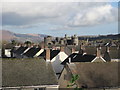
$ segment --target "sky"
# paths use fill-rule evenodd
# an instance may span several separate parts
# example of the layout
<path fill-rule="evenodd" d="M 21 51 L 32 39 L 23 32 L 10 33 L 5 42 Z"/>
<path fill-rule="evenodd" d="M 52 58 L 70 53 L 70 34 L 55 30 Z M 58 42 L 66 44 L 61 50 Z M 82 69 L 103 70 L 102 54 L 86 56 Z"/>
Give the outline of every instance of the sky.
<path fill-rule="evenodd" d="M 5 2 L 3 3 L 2 4 L 2 12 L 0 12 L 0 15 L 2 15 L 2 24 L 0 27 L 2 27 L 3 30 L 8 30 L 17 33 L 26 33 L 43 34 L 60 37 L 66 35 L 64 34 L 70 35 L 70 36 L 75 34 L 79 36 L 86 35 L 98 35 L 117 34 L 118 32 L 118 3 L 116 2 Z"/>

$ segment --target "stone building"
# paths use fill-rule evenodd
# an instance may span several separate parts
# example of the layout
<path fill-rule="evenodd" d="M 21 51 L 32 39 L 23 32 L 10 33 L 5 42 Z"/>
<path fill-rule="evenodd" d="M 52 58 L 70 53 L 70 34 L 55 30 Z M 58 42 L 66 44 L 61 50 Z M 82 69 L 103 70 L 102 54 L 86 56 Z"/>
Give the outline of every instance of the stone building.
<path fill-rule="evenodd" d="M 53 44 L 52 41 L 52 36 L 48 36 L 44 38 L 44 41 L 45 45 L 52 45 Z"/>
<path fill-rule="evenodd" d="M 78 45 L 79 41 L 77 36 L 76 35 L 69 37 L 65 34 L 65 36 L 63 38 L 57 37 L 53 40 L 54 39 L 50 36 L 45 37 L 44 40 L 45 44 L 48 45 L 56 44 L 57 46 L 57 44 L 66 45 Z"/>

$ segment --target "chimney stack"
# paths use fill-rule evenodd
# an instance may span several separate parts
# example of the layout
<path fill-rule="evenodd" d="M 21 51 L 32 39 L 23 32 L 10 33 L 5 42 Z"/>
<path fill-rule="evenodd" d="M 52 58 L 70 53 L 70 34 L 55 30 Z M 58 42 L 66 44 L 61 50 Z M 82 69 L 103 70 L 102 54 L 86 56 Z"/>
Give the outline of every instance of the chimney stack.
<path fill-rule="evenodd" d="M 100 49 L 102 48 L 98 47 L 97 50 L 97 57 L 101 57 L 101 50 Z"/>
<path fill-rule="evenodd" d="M 44 49 L 44 44 L 41 44 L 41 49 Z"/>
<path fill-rule="evenodd" d="M 64 52 L 64 46 L 61 46 L 60 49 L 61 52 Z"/>
<path fill-rule="evenodd" d="M 44 48 L 47 49 L 48 49 L 48 46 L 45 45 Z"/>
<path fill-rule="evenodd" d="M 69 58 L 69 65 L 71 62 L 71 58 Z"/>
<path fill-rule="evenodd" d="M 49 62 L 50 62 L 50 49 L 48 47 L 46 50 L 46 61 Z"/>
<path fill-rule="evenodd" d="M 84 51 L 85 51 L 85 47 L 82 43 L 82 45 L 80 45 L 80 48 Z"/>
<path fill-rule="evenodd" d="M 106 52 L 109 52 L 109 48 L 110 47 L 106 46 Z"/>
<path fill-rule="evenodd" d="M 71 50 L 72 53 L 75 53 L 75 49 L 74 46 Z"/>
<path fill-rule="evenodd" d="M 56 50 L 56 47 L 54 46 L 51 48 L 54 50 Z"/>

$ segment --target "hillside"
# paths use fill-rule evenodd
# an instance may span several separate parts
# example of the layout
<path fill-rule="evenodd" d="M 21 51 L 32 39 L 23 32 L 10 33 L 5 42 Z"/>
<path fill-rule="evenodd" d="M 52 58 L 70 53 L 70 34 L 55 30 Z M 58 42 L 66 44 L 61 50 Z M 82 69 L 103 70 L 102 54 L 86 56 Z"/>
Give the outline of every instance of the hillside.
<path fill-rule="evenodd" d="M 115 39 L 115 40 L 119 39 L 120 35 L 120 34 L 111 34 L 109 35 L 105 35 L 93 36 L 81 36 L 77 37 L 80 39 L 78 40 L 84 40 L 88 39 L 91 40 L 95 40 L 108 39 Z"/>
<path fill-rule="evenodd" d="M 44 37 L 48 36 L 47 35 L 39 34 L 24 34 L 14 33 L 7 30 L 0 30 L 1 33 L 2 31 L 2 40 L 4 41 L 8 41 L 15 40 L 21 42 L 25 42 L 27 40 L 34 42 L 38 42 L 43 41 Z"/>

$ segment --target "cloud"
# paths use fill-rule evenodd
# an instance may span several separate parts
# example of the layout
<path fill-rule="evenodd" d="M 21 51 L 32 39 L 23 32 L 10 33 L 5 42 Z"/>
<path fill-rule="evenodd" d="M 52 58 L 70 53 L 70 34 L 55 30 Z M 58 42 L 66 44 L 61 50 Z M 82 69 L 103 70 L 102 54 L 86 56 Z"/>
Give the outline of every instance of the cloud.
<path fill-rule="evenodd" d="M 3 2 L 2 16 L 3 22 L 3 26 L 20 27 L 24 28 L 32 26 L 32 27 L 40 24 L 50 24 L 54 26 L 58 26 L 62 29 L 61 27 L 68 29 L 76 27 L 87 26 L 91 26 L 100 24 L 107 23 L 115 22 L 117 19 L 117 8 L 113 7 L 109 4 L 108 3 L 104 3 L 96 2 L 98 3 L 92 2 L 91 3 L 85 2 L 87 3 L 81 2 L 68 2 L 64 3 L 60 2 L 54 3 L 48 2 L 50 3 L 39 2 L 25 3 L 5 2 L 4 4 Z M 58 28 L 56 27 L 52 27 L 53 29 Z"/>
<path fill-rule="evenodd" d="M 86 10 L 86 9 L 81 12 L 78 12 L 73 18 L 73 19 L 68 22 L 68 25 L 71 26 L 87 26 L 96 25 L 100 24 L 113 22 L 118 20 L 117 17 L 118 16 L 117 12 L 118 14 L 117 10 L 110 5 L 108 4 L 104 5 L 95 7 L 91 7 Z"/>

